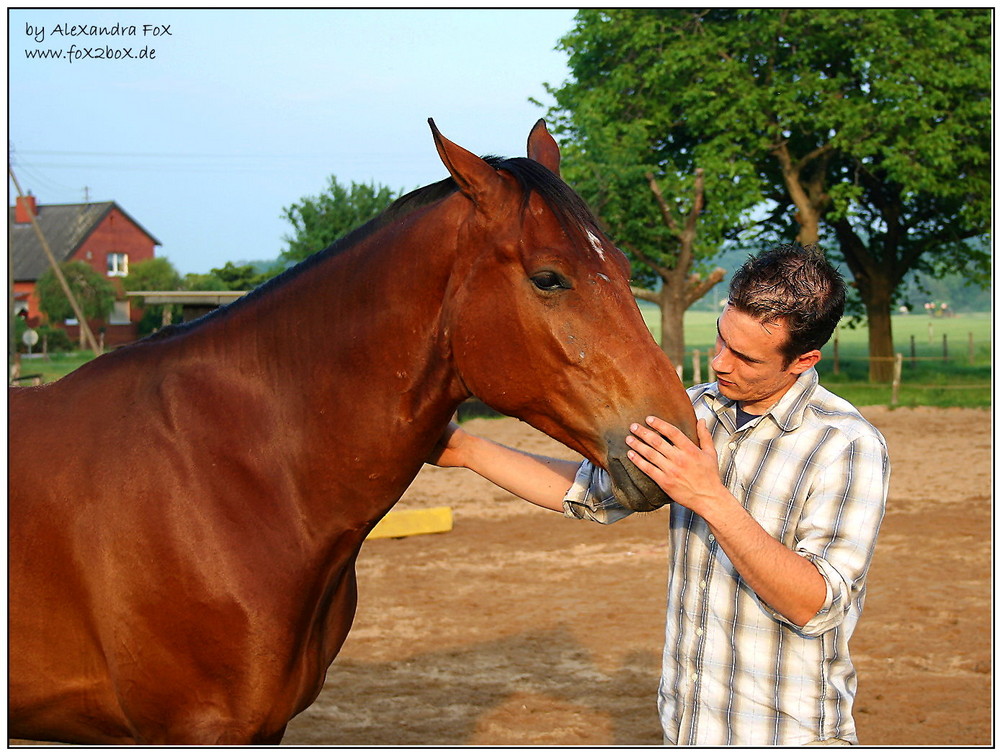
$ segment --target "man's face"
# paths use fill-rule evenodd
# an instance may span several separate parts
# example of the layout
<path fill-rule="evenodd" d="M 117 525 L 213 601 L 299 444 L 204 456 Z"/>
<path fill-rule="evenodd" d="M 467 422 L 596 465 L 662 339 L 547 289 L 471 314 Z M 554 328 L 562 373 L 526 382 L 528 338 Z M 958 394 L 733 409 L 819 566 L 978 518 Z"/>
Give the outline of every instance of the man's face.
<path fill-rule="evenodd" d="M 712 361 L 712 367 L 716 374 L 721 393 L 729 399 L 739 401 L 743 409 L 751 413 L 762 414 L 779 399 L 794 383 L 796 378 L 819 360 L 820 351 L 813 351 L 798 357 L 786 365 L 781 349 L 789 336 L 782 320 L 765 324 L 747 314 L 726 305 L 717 323 L 716 353 Z"/>

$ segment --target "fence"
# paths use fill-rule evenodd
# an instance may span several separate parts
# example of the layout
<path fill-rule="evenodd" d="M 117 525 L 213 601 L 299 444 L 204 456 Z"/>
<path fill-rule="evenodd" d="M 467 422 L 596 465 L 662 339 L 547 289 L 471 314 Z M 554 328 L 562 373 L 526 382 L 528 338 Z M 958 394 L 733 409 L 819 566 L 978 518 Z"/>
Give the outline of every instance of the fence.
<path fill-rule="evenodd" d="M 903 384 L 904 364 L 915 365 L 919 362 L 937 362 L 960 367 L 966 364 L 971 367 L 976 365 L 976 345 L 974 333 L 968 332 L 966 355 L 958 356 L 949 352 L 948 334 L 944 333 L 940 335 L 939 355 L 917 355 L 916 336 L 909 336 L 909 354 L 905 355 L 901 352 L 885 357 L 852 357 L 849 361 L 889 361 L 893 363 L 890 405 L 898 406 L 900 389 Z M 712 351 L 703 351 L 699 349 L 691 349 L 690 354 L 692 384 L 714 381 L 715 375 L 712 366 Z M 906 387 L 911 389 L 934 390 L 986 390 L 992 388 L 992 383 L 926 384 L 907 382 Z M 841 372 L 841 359 L 839 337 L 836 333 L 832 343 L 832 373 L 838 376 Z M 933 323 L 928 324 L 928 342 L 933 344 Z M 684 363 L 676 367 L 679 378 L 684 381 Z M 705 380 L 703 381 L 702 360 L 704 354 Z"/>

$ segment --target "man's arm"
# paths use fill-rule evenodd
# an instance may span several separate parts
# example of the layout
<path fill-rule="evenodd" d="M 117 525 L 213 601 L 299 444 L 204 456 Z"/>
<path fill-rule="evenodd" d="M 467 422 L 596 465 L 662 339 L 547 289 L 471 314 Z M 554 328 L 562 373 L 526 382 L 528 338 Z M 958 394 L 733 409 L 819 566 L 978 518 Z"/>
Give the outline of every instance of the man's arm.
<path fill-rule="evenodd" d="M 469 469 L 511 493 L 536 505 L 559 512 L 563 512 L 563 499 L 573 483 L 580 463 L 529 454 L 468 433 L 453 423 L 444 434 L 428 462 L 443 467 L 460 467 Z"/>
<path fill-rule="evenodd" d="M 697 423 L 701 447 L 695 446 L 676 427 L 651 416 L 647 422 L 652 429 L 632 424 L 633 436 L 626 439 L 631 449 L 629 456 L 636 466 L 652 478 L 675 502 L 685 506 L 705 519 L 718 542 L 740 575 L 759 597 L 773 609 L 797 625 L 802 627 L 817 614 L 826 600 L 826 581 L 812 563 L 771 536 L 757 523 L 723 484 L 719 475 L 717 458 L 711 436 L 703 419 Z"/>

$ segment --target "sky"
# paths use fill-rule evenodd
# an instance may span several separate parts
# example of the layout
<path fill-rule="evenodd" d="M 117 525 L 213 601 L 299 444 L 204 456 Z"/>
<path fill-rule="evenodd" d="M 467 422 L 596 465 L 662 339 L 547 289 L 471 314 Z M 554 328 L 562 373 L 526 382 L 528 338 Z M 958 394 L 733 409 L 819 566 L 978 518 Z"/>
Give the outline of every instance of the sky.
<path fill-rule="evenodd" d="M 552 104 L 544 85 L 560 86 L 568 77 L 567 55 L 555 49 L 559 39 L 573 28 L 574 9 L 248 9 L 8 10 L 8 136 L 10 164 L 23 191 L 33 193 L 40 205 L 114 200 L 162 244 L 155 253 L 170 260 L 179 273 L 204 273 L 227 262 L 275 259 L 293 228 L 282 216 L 283 207 L 323 192 L 332 174 L 341 184 L 372 183 L 405 192 L 448 176 L 435 151 L 427 121 L 431 117 L 445 136 L 477 154 L 523 156 L 529 129 L 547 111 L 529 100 Z M 73 27 L 110 27 L 104 35 L 70 34 Z M 17 195 L 8 177 L 8 203 Z M 95 57 L 108 49 L 117 60 Z"/>

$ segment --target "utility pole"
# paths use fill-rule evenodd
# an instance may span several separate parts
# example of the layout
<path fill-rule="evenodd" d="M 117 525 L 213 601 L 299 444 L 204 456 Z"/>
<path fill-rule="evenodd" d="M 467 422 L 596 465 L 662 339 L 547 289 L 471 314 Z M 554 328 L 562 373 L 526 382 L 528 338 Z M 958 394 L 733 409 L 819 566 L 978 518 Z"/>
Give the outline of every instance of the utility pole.
<path fill-rule="evenodd" d="M 86 340 L 96 355 L 100 355 L 101 351 L 79 304 L 59 266 L 39 225 L 35 214 L 30 205 L 26 203 L 25 207 L 34 230 L 60 284 L 72 308 Z M 19 198 L 24 196 L 12 168 L 8 166 L 8 171 Z"/>
<path fill-rule="evenodd" d="M 9 223 L 8 230 L 8 385 L 12 384 L 13 378 L 18 376 L 17 371 L 17 356 L 15 312 L 12 254 L 12 230 Z"/>

